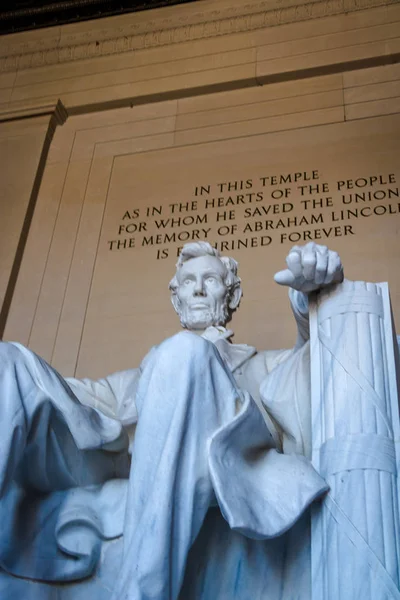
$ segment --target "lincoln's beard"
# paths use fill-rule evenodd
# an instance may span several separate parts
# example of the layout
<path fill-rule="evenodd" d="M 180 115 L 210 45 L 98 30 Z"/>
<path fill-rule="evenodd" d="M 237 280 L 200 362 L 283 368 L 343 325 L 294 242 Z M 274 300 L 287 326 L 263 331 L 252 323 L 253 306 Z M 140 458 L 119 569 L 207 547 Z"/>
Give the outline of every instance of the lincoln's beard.
<path fill-rule="evenodd" d="M 226 299 L 220 304 L 216 306 L 214 310 L 211 308 L 207 308 L 200 310 L 189 310 L 187 304 L 178 308 L 178 314 L 182 327 L 191 330 L 205 329 L 211 326 L 224 326 L 230 320 L 230 313 L 228 305 L 228 298 L 224 298 Z"/>

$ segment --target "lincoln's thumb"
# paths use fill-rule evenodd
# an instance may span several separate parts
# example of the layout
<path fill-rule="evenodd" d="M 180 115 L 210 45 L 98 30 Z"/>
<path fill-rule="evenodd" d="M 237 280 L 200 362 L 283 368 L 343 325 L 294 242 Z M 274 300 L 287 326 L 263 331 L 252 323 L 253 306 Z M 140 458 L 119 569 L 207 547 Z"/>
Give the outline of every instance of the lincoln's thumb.
<path fill-rule="evenodd" d="M 280 285 L 288 286 L 292 286 L 295 282 L 295 277 L 292 272 L 288 269 L 287 269 L 280 271 L 275 274 L 274 277 L 275 282 L 279 284 Z"/>

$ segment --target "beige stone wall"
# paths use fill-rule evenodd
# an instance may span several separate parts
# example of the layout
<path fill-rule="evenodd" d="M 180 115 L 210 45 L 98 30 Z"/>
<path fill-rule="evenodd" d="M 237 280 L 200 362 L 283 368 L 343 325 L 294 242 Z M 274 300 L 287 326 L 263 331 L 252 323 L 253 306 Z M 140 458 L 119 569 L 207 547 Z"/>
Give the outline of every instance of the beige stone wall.
<path fill-rule="evenodd" d="M 1 167 L 0 192 L 0 307 L 4 305 L 4 309 L 0 314 L 0 335 L 4 328 L 7 308 L 11 299 L 12 291 L 18 270 L 18 265 L 22 257 L 23 248 L 37 195 L 40 173 L 44 166 L 45 156 L 51 136 L 50 115 L 29 119 L 28 122 L 18 120 L 0 122 L 0 161 Z"/>
<path fill-rule="evenodd" d="M 245 288 L 244 302 L 234 321 L 237 340 L 267 348 L 289 346 L 295 335 L 284 291 L 272 283 L 273 273 L 281 267 L 290 245 L 306 235 L 341 252 L 349 279 L 390 280 L 395 313 L 400 314 L 400 279 L 396 273 L 399 248 L 399 184 L 400 66 L 394 63 L 399 50 L 400 6 L 396 3 L 356 10 L 356 6 L 331 3 L 288 4 L 283 9 L 266 2 L 204 1 L 155 12 L 150 24 L 144 13 L 9 37 L 0 40 L 0 66 L 4 69 L 0 108 L 5 119 L 24 115 L 23 127 L 60 100 L 70 116 L 57 128 L 50 149 L 4 335 L 29 345 L 64 373 L 94 376 L 136 365 L 150 346 L 177 330 L 177 321 L 169 302 L 167 288 L 180 242 L 155 237 L 206 229 L 205 237 L 214 243 L 233 245 L 232 255 L 240 261 Z M 343 215 L 339 212 L 360 208 L 382 206 L 376 214 Z M 370 202 L 344 204 L 355 192 L 373 194 Z M 245 190 L 221 189 L 219 183 L 252 181 Z M 293 180 L 282 186 L 264 178 L 290 174 Z M 337 182 L 366 178 L 366 186 L 359 189 Z M 300 220 L 305 215 L 307 222 L 278 225 L 279 218 Z M 156 225 L 162 219 L 181 218 L 181 224 Z M 236 210 L 224 224 L 217 212 Z M 218 232 L 220 226 L 235 226 L 233 233 Z M 254 193 L 235 206 L 239 193 Z M 220 197 L 223 206 L 211 208 L 211 199 Z M 191 203 L 187 211 L 169 205 Z M 284 201 L 293 208 L 283 214 Z M 287 198 L 276 197 L 286 188 Z"/>

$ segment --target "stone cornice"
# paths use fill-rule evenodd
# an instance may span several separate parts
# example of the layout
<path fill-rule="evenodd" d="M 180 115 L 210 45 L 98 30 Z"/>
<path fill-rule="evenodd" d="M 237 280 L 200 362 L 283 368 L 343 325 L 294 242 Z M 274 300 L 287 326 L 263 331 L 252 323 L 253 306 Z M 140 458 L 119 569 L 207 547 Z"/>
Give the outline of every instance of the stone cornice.
<path fill-rule="evenodd" d="M 42 36 L 23 33 L 4 36 L 0 41 L 0 71 L 4 72 L 65 63 L 74 61 L 124 53 L 150 48 L 250 31 L 285 24 L 303 21 L 399 3 L 400 0 L 309 0 L 266 0 L 249 2 L 245 4 L 237 0 L 221 3 L 215 0 L 199 2 L 200 11 L 197 7 L 186 11 L 169 9 L 167 18 L 161 15 L 159 9 L 154 20 L 144 19 L 142 15 L 135 13 L 122 17 L 111 17 L 102 21 L 106 24 L 99 28 L 98 21 L 82 32 L 82 26 L 78 29 L 73 25 L 68 25 L 58 28 L 42 30 Z M 198 3 L 193 3 L 188 7 L 195 7 Z"/>
<path fill-rule="evenodd" d="M 0 107 L 0 122 L 14 120 L 20 120 L 29 117 L 52 116 L 55 124 L 61 125 L 66 121 L 68 114 L 60 99 L 57 103 L 51 103 L 40 105 L 35 105 L 31 107 L 16 108 Z"/>

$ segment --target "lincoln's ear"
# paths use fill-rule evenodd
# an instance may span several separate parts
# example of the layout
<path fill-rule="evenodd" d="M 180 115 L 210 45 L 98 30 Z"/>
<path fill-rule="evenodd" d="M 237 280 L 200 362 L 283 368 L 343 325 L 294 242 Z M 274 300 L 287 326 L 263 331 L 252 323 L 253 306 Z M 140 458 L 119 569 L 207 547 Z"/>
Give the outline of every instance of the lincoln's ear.
<path fill-rule="evenodd" d="M 180 303 L 176 293 L 172 293 L 171 296 L 171 301 L 176 312 L 179 316 L 180 308 Z"/>
<path fill-rule="evenodd" d="M 229 307 L 231 310 L 235 310 L 239 305 L 242 295 L 242 289 L 239 283 L 233 290 L 231 290 L 230 298 L 229 303 Z"/>

